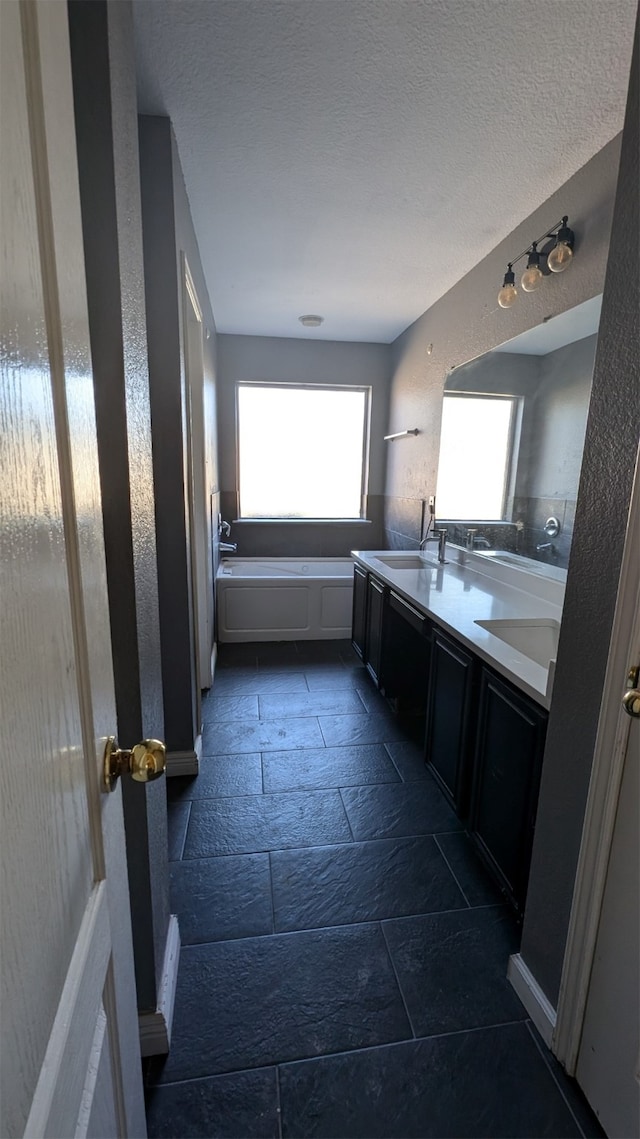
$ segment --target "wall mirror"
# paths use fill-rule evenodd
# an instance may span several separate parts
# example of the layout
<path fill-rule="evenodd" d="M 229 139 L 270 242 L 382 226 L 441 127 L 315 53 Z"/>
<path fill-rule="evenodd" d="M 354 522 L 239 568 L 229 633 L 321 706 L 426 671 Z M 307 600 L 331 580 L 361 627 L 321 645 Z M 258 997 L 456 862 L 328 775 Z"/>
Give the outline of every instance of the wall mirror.
<path fill-rule="evenodd" d="M 515 557 L 528 559 L 530 567 L 564 579 L 568 565 L 591 386 L 602 297 L 596 297 L 522 334 L 478 358 L 454 369 L 445 381 L 436 503 L 438 526 L 447 529 L 449 542 L 508 561 Z"/>

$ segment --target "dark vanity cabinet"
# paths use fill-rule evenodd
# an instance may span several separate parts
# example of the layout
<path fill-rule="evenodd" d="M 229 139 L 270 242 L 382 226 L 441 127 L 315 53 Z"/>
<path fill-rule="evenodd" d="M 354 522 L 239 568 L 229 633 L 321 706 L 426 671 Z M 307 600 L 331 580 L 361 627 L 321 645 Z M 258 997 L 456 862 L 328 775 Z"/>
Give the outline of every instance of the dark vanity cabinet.
<path fill-rule="evenodd" d="M 352 623 L 352 645 L 363 661 L 376 684 L 380 686 L 382 661 L 385 605 L 388 588 L 373 575 L 363 571 L 356 565 L 354 569 L 354 577 Z"/>
<path fill-rule="evenodd" d="M 430 622 L 423 614 L 375 576 L 356 565 L 354 571 L 352 630 L 352 645 L 363 661 L 375 683 L 393 703 L 397 711 L 424 714 L 429 672 Z"/>
<path fill-rule="evenodd" d="M 427 617 L 393 590 L 390 590 L 385 615 L 383 650 L 384 662 L 384 691 L 397 711 L 411 715 L 425 716 L 429 678 L 431 623 Z"/>
<path fill-rule="evenodd" d="M 352 623 L 352 646 L 360 658 L 364 660 L 366 655 L 366 620 L 367 598 L 367 582 L 368 574 L 356 565 L 354 569 L 353 596 Z"/>
<path fill-rule="evenodd" d="M 470 834 L 480 854 L 500 886 L 517 910 L 523 911 L 528 878 L 548 713 L 486 667 L 482 668 L 480 682 L 477 735 L 474 760 L 469 825 Z"/>
<path fill-rule="evenodd" d="M 524 910 L 547 721 L 547 711 L 486 665 L 451 635 L 433 623 L 432 619 L 375 576 L 356 566 L 354 572 L 353 627 L 352 642 L 375 682 L 399 713 L 409 712 L 408 720 L 424 735 L 426 764 L 459 816 L 464 821 L 478 853 L 502 892 L 519 913 Z"/>
<path fill-rule="evenodd" d="M 425 756 L 427 764 L 461 819 L 467 818 L 469 801 L 475 720 L 475 708 L 477 661 L 468 651 L 435 626 L 432 637 L 430 677 L 429 681 L 425 743 Z"/>
<path fill-rule="evenodd" d="M 382 666 L 385 596 L 388 590 L 386 586 L 370 573 L 367 584 L 366 627 L 366 652 L 365 661 L 367 668 L 375 683 L 380 686 L 382 682 Z"/>

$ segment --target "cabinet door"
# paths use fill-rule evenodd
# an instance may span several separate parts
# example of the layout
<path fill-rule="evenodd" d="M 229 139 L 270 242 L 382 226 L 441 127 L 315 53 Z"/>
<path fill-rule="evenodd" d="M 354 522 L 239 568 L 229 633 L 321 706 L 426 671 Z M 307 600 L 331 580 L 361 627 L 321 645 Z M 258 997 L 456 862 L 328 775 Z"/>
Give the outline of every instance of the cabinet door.
<path fill-rule="evenodd" d="M 547 719 L 546 712 L 487 669 L 482 670 L 478 730 L 475 758 L 470 820 L 470 831 L 478 849 L 504 891 L 518 910 L 523 910 L 528 878 Z"/>
<path fill-rule="evenodd" d="M 389 594 L 384 623 L 383 654 L 384 691 L 386 696 L 395 701 L 395 710 L 415 715 L 425 716 L 426 708 L 430 660 L 430 642 L 431 626 L 427 617 L 391 590 Z"/>
<path fill-rule="evenodd" d="M 425 754 L 428 765 L 457 811 L 460 817 L 465 818 L 468 810 L 472 743 L 472 708 L 474 693 L 475 661 L 472 655 L 435 627 L 433 631 L 425 745 Z"/>
<path fill-rule="evenodd" d="M 352 625 L 352 645 L 359 656 L 364 659 L 366 655 L 366 615 L 367 593 L 367 573 L 355 565 L 354 570 Z"/>
<path fill-rule="evenodd" d="M 385 586 L 375 578 L 369 575 L 367 589 L 367 624 L 366 653 L 365 660 L 369 671 L 376 684 L 379 686 L 381 682 L 382 644 L 383 631 Z"/>

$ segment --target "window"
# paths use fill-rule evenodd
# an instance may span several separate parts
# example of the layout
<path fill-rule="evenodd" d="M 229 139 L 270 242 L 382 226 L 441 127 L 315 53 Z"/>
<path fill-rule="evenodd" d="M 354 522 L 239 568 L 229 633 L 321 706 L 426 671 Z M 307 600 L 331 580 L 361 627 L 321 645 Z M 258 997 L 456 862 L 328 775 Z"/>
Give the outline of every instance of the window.
<path fill-rule="evenodd" d="M 510 477 L 515 414 L 517 399 L 506 397 L 446 393 L 444 397 L 437 490 L 437 511 L 439 519 L 465 519 L 500 520 L 504 518 L 505 502 Z"/>
<path fill-rule="evenodd" d="M 237 389 L 240 518 L 344 519 L 362 517 L 366 477 L 369 407 L 369 389 L 316 386 L 241 383 Z"/>

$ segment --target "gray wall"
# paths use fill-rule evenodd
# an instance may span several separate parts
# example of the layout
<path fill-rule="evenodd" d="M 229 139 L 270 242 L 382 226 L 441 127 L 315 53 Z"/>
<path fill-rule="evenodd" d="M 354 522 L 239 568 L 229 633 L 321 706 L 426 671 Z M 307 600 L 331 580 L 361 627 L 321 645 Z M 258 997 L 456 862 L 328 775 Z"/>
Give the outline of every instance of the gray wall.
<path fill-rule="evenodd" d="M 557 1000 L 586 799 L 640 429 L 638 346 L 638 61 L 637 37 L 619 180 L 618 172 L 621 137 L 613 140 L 548 201 L 401 336 L 395 345 L 390 410 L 390 430 L 399 430 L 415 420 L 424 433 L 391 453 L 388 468 L 386 518 L 401 524 L 403 545 L 418 537 L 419 500 L 435 488 L 443 379 L 451 366 L 475 356 L 533 326 L 602 292 L 607 262 L 614 200 L 617 215 L 607 274 L 557 666 L 521 950 L 523 958 L 552 1003 Z M 574 265 L 557 279 L 547 279 L 541 289 L 503 313 L 495 299 L 508 256 L 522 248 L 565 212 L 577 236 Z"/>
<path fill-rule="evenodd" d="M 614 612 L 640 433 L 640 360 L 639 220 L 640 138 L 639 41 L 637 27 L 611 239 L 575 523 L 538 812 L 530 882 L 521 947 L 522 956 L 552 1003 L 557 1002 L 572 895 Z"/>
<path fill-rule="evenodd" d="M 205 333 L 203 344 L 205 418 L 205 454 L 209 495 L 219 491 L 219 473 L 217 427 L 217 338 L 215 322 L 202 266 L 176 142 L 171 129 L 171 138 L 176 255 L 176 268 L 181 288 L 181 253 L 185 254 L 195 287 L 202 314 Z M 181 369 L 184 375 L 184 346 L 183 309 L 179 306 Z M 167 129 L 170 120 L 161 120 Z"/>
<path fill-rule="evenodd" d="M 217 333 L 194 228 L 176 141 L 168 119 L 161 119 L 165 129 L 170 132 L 173 176 L 173 200 L 176 266 L 179 293 L 182 288 L 183 254 L 186 259 L 196 292 L 203 319 L 203 377 L 204 381 L 205 459 L 206 491 L 209 501 L 206 540 L 207 548 L 212 550 L 214 602 L 214 621 L 215 617 L 215 570 L 217 565 L 219 536 L 217 530 L 217 519 L 220 506 L 217 419 Z M 181 303 L 178 310 L 181 383 L 183 393 L 186 385 L 185 364 L 185 332 L 183 307 Z M 188 527 L 188 513 L 185 520 Z"/>
<path fill-rule="evenodd" d="M 186 253 L 210 339 L 204 341 L 206 402 L 212 413 L 207 443 L 210 494 L 217 489 L 217 460 L 215 444 L 215 404 L 216 334 L 172 128 L 168 118 L 141 116 L 139 121 L 145 285 L 153 441 L 153 460 L 157 507 L 156 520 L 161 646 L 166 738 L 169 752 L 193 753 L 200 726 L 198 722 L 193 627 L 193 608 L 186 468 L 187 421 L 183 331 L 181 251 Z"/>
<path fill-rule="evenodd" d="M 545 320 L 602 292 L 616 182 L 620 137 L 612 141 L 491 253 L 401 335 L 392 347 L 392 379 L 388 430 L 392 432 L 418 426 L 422 434 L 396 442 L 389 447 L 385 507 L 385 523 L 389 545 L 407 548 L 418 543 L 422 498 L 435 492 L 438 458 L 443 385 L 451 368 L 474 358 Z M 547 278 L 541 288 L 532 294 L 520 294 L 513 308 L 502 311 L 496 301 L 508 258 L 521 250 L 566 212 L 576 235 L 575 262 L 566 273 Z"/>
<path fill-rule="evenodd" d="M 146 737 L 164 736 L 160 653 L 149 386 L 144 295 L 135 79 L 130 4 L 99 1 L 90 4 L 74 2 L 69 5 L 69 15 L 84 242 L 95 394 L 119 742 L 128 747 Z M 138 1004 L 140 1009 L 155 1009 L 163 963 L 169 913 L 166 799 L 164 779 L 145 787 L 130 780 L 122 781 Z"/>
<path fill-rule="evenodd" d="M 335 385 L 370 386 L 372 390 L 370 456 L 367 515 L 370 522 L 342 523 L 312 523 L 300 521 L 264 522 L 243 521 L 232 526 L 232 540 L 238 543 L 238 553 L 247 556 L 347 556 L 352 548 L 379 549 L 382 542 L 381 523 L 386 447 L 383 441 L 387 423 L 390 349 L 388 345 L 228 335 L 218 335 L 219 368 L 218 403 L 221 500 L 223 515 L 229 522 L 237 518 L 237 478 L 235 393 L 237 381 L 259 380 L 286 383 L 327 383 Z"/>

